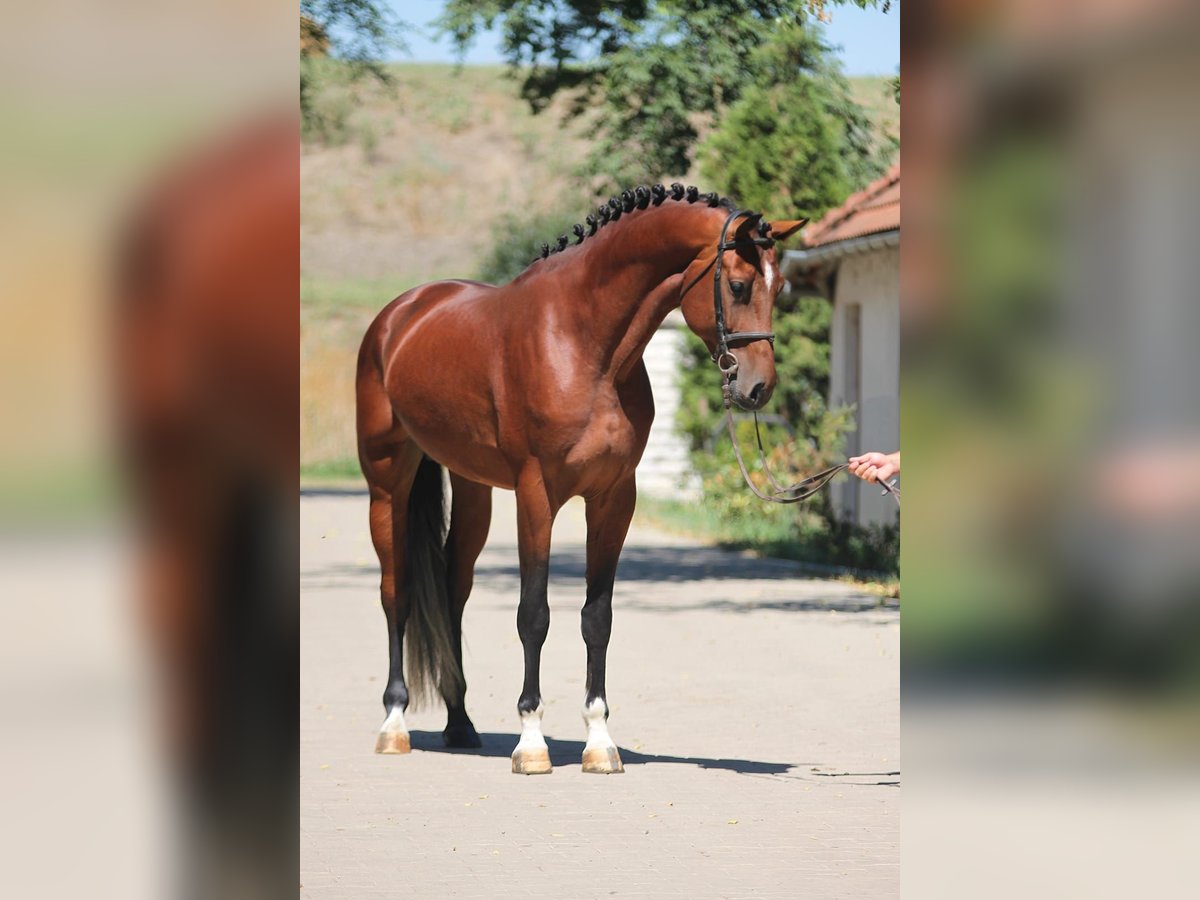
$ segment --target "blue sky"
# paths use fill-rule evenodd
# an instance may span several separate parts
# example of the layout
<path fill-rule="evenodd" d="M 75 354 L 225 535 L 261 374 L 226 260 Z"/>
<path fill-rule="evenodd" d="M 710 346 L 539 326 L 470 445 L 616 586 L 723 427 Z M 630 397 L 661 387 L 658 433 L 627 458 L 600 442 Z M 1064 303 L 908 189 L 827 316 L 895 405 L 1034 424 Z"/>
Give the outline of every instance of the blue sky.
<path fill-rule="evenodd" d="M 899 22 L 900 4 L 896 1 L 887 15 L 876 9 L 862 10 L 852 5 L 829 5 L 832 23 L 825 28 L 830 43 L 843 47 L 840 54 L 846 73 L 850 75 L 890 75 L 898 73 L 900 58 Z M 443 0 L 389 0 L 389 4 L 403 20 L 418 27 L 405 35 L 410 54 L 397 54 L 396 59 L 424 62 L 448 62 L 456 59 L 448 41 L 435 42 L 423 28 L 442 11 Z M 480 64 L 503 62 L 499 48 L 499 35 L 494 31 L 479 35 L 466 56 L 466 62 Z"/>

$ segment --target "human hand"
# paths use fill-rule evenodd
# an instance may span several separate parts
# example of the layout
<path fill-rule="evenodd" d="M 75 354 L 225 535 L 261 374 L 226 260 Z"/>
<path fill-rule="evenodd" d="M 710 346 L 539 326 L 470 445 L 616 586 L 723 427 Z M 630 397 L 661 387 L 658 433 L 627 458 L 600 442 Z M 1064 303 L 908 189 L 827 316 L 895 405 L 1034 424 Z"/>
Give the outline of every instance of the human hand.
<path fill-rule="evenodd" d="M 879 481 L 887 481 L 900 472 L 900 452 L 889 454 L 878 452 L 872 452 L 849 458 L 849 470 L 858 477 L 871 483 L 875 483 Z"/>

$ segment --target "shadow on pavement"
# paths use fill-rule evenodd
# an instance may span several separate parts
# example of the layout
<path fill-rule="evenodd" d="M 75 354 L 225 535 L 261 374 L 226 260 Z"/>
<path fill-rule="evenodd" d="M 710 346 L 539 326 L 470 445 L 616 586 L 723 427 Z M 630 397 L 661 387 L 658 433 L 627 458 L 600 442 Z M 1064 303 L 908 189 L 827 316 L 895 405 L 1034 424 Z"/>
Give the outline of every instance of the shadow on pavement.
<path fill-rule="evenodd" d="M 643 586 L 678 583 L 688 580 L 718 582 L 737 579 L 765 578 L 774 580 L 821 581 L 790 569 L 784 572 L 749 572 L 726 564 L 731 558 L 725 554 L 713 565 L 690 570 L 685 561 L 671 561 L 669 555 L 686 552 L 671 548 L 654 550 L 628 547 L 622 557 L 617 579 L 616 609 L 655 613 L 669 613 L 699 610 L 735 613 L 762 611 L 811 611 L 868 612 L 899 609 L 899 601 L 862 592 L 840 592 L 793 599 L 740 598 L 733 596 L 738 586 L 730 585 L 725 589 L 727 595 L 689 600 L 666 600 L 634 595 L 632 589 L 620 590 L 623 583 L 635 583 Z M 378 581 L 378 567 L 373 564 L 367 566 L 337 564 L 304 571 L 300 576 L 303 590 L 323 590 L 360 587 L 374 592 Z M 556 591 L 577 589 L 582 604 L 585 558 L 581 551 L 576 560 L 561 552 L 552 558 L 550 583 Z M 519 570 L 514 559 L 513 565 L 480 565 L 476 567 L 476 580 L 499 592 L 510 592 L 515 606 L 520 587 Z M 733 562 L 760 563 L 764 561 L 732 558 Z M 646 554 L 655 554 L 652 562 Z"/>
<path fill-rule="evenodd" d="M 814 580 L 814 576 L 803 571 L 800 564 L 779 560 L 750 557 L 711 547 L 645 546 L 626 545 L 620 556 L 617 578 L 622 581 L 679 583 L 706 580 L 752 579 L 787 580 Z M 550 568 L 552 578 L 584 579 L 586 572 L 586 551 L 583 546 L 559 549 L 552 548 Z M 500 565 L 481 564 L 476 566 L 476 578 L 519 579 L 518 562 L 514 553 L 511 563 Z"/>
<path fill-rule="evenodd" d="M 717 612 L 746 613 L 758 611 L 777 611 L 792 612 L 815 611 L 832 611 L 854 613 L 899 609 L 898 600 L 882 600 L 870 595 L 855 595 L 808 599 L 784 600 L 765 600 L 753 599 L 743 600 L 716 598 L 691 602 L 656 602 L 630 598 L 617 598 L 617 608 L 645 612 L 685 612 L 699 610 Z"/>
<path fill-rule="evenodd" d="M 624 766 L 651 764 L 682 764 L 704 769 L 726 770 L 743 774 L 778 775 L 808 763 L 782 763 L 735 759 L 713 759 L 697 757 L 683 757 L 643 753 L 621 746 L 619 750 Z M 517 742 L 518 734 L 480 733 L 483 747 L 462 749 L 444 747 L 441 732 L 413 731 L 409 733 L 413 750 L 495 758 L 509 758 Z M 584 742 L 580 741 L 555 739 L 546 737 L 553 766 L 580 765 Z"/>
<path fill-rule="evenodd" d="M 749 557 L 716 548 L 698 547 L 652 547 L 632 545 L 625 547 L 621 554 L 617 576 L 618 582 L 673 583 L 719 580 L 798 580 L 811 582 L 825 580 L 820 576 L 804 570 L 802 564 L 781 560 Z M 584 581 L 586 574 L 586 550 L 582 547 L 551 550 L 550 575 L 552 581 Z M 486 557 L 475 566 L 475 581 L 489 580 L 496 588 L 519 587 L 520 570 L 515 549 L 504 563 L 488 562 Z M 367 566 L 336 565 L 301 573 L 310 579 L 329 575 L 363 577 L 377 577 L 378 566 L 373 557 Z"/>

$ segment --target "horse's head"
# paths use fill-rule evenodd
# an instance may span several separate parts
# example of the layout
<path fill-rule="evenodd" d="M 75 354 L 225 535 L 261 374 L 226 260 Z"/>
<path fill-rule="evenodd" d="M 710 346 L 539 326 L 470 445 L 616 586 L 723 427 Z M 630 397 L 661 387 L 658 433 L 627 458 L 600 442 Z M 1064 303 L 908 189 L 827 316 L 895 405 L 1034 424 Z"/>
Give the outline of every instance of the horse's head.
<path fill-rule="evenodd" d="M 774 304 L 784 282 L 778 266 L 776 244 L 799 230 L 807 220 L 764 223 L 760 214 L 749 213 L 729 220 L 724 237 L 725 245 L 735 245 L 720 251 L 720 238 L 694 261 L 685 272 L 681 308 L 689 328 L 702 339 L 722 371 L 728 373 L 732 399 L 743 410 L 761 409 L 770 398 L 776 385 L 775 360 L 771 335 Z M 723 323 L 718 323 L 717 300 L 714 296 L 714 279 L 717 275 Z"/>

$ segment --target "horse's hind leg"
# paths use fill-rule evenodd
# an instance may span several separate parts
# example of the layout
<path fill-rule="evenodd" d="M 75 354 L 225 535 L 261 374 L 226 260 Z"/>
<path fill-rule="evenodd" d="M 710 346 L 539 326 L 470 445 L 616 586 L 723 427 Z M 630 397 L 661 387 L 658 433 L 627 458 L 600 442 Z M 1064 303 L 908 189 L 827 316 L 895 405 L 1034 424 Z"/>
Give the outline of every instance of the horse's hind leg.
<path fill-rule="evenodd" d="M 632 476 L 601 496 L 588 499 L 586 507 L 587 534 L 587 585 L 586 600 L 581 613 L 581 632 L 587 648 L 587 683 L 583 716 L 588 729 L 587 741 L 582 757 L 583 772 L 605 774 L 623 772 L 623 766 L 616 746 L 609 734 L 607 725 L 608 713 L 605 682 L 607 648 L 611 634 L 613 585 L 619 556 L 625 540 L 636 503 L 635 481 Z"/>
<path fill-rule="evenodd" d="M 475 563 L 484 546 L 489 532 L 492 509 L 492 488 L 466 479 L 451 473 L 452 496 L 450 529 L 447 537 L 448 591 L 453 644 L 460 671 L 462 671 L 462 618 L 465 605 L 472 589 Z M 457 696 L 443 695 L 448 711 L 447 725 L 443 733 L 444 744 L 449 747 L 480 747 L 481 741 L 465 709 L 465 674 Z"/>
<path fill-rule="evenodd" d="M 386 717 L 377 739 L 376 753 L 410 753 L 410 742 L 404 716 L 409 700 L 403 661 L 404 633 L 409 611 L 408 597 L 403 589 L 405 533 L 408 491 L 421 456 L 418 450 L 391 461 L 400 470 L 393 484 L 370 483 L 370 531 L 381 569 L 380 594 L 387 625 L 389 654 L 388 680 L 383 696 Z"/>

